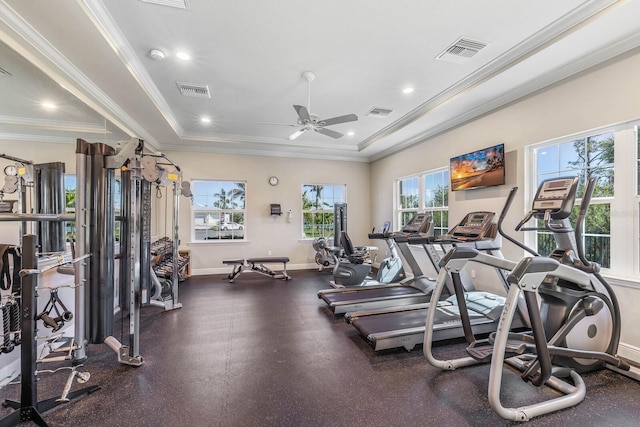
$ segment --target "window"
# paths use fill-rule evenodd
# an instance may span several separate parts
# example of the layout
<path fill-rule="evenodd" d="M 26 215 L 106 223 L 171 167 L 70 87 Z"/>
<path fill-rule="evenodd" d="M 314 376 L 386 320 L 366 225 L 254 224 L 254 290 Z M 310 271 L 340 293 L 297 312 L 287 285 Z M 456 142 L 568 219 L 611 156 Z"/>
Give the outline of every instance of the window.
<path fill-rule="evenodd" d="M 74 214 L 76 205 L 76 175 L 65 175 L 64 178 L 65 204 L 65 213 L 70 214 Z M 69 221 L 65 223 L 65 232 L 67 240 L 75 240 L 75 221 Z"/>
<path fill-rule="evenodd" d="M 610 131 L 572 140 L 553 143 L 535 147 L 533 151 L 535 178 L 535 190 L 544 179 L 565 176 L 578 176 L 580 180 L 578 192 L 578 198 L 582 197 L 586 183 L 590 178 L 596 178 L 596 183 L 588 213 L 585 221 L 583 241 L 586 258 L 606 268 L 611 267 L 611 205 L 614 195 L 614 132 Z M 536 243 L 538 252 L 544 255 L 548 254 L 556 247 L 554 237 L 549 232 L 537 232 Z M 570 218 L 571 225 L 575 225 L 578 207 L 576 206 Z"/>
<path fill-rule="evenodd" d="M 245 239 L 245 205 L 246 183 L 230 181 L 194 180 L 192 184 L 193 202 L 192 206 L 194 241 L 217 241 L 241 240 Z"/>
<path fill-rule="evenodd" d="M 448 233 L 448 205 L 449 183 L 449 169 L 424 175 L 424 211 L 431 213 L 433 219 L 434 233 L 436 236 Z"/>
<path fill-rule="evenodd" d="M 65 203 L 65 213 L 70 214 L 75 214 L 76 205 L 77 183 L 76 175 L 70 175 L 64 174 L 64 181 Z M 114 185 L 114 206 L 116 218 L 121 215 L 121 201 L 120 178 L 116 178 Z M 69 221 L 65 223 L 66 240 L 75 240 L 76 236 L 76 230 L 75 221 Z M 115 237 L 116 241 L 120 241 L 120 221 L 116 220 L 115 227 Z"/>
<path fill-rule="evenodd" d="M 346 202 L 346 185 L 318 184 L 302 184 L 302 203 L 303 227 L 302 234 L 304 239 L 313 239 L 321 237 L 329 238 L 333 237 L 334 229 L 334 204 Z"/>
<path fill-rule="evenodd" d="M 413 216 L 419 212 L 427 212 L 431 214 L 433 218 L 434 230 L 435 235 L 447 234 L 448 228 L 448 204 L 449 182 L 449 172 L 447 168 L 441 169 L 397 180 L 397 198 L 396 202 L 397 206 L 396 211 L 397 215 L 398 229 L 404 227 Z"/>

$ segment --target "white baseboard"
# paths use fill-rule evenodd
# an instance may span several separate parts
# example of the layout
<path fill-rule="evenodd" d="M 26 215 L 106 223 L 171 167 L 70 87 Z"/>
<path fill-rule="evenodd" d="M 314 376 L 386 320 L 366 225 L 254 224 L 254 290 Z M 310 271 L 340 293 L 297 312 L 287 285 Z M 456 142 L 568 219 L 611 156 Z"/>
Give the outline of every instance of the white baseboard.
<path fill-rule="evenodd" d="M 640 364 L 640 348 L 636 347 L 632 345 L 620 342 L 618 350 L 618 355 L 627 359 L 633 362 Z"/>

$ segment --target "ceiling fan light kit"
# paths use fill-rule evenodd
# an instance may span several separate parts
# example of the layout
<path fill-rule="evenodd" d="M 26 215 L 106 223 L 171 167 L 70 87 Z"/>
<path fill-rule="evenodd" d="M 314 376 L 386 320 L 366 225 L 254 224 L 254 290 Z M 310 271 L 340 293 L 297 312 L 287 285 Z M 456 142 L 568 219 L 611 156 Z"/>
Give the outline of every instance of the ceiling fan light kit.
<path fill-rule="evenodd" d="M 311 95 L 310 87 L 312 82 L 315 78 L 315 74 L 310 71 L 304 71 L 301 76 L 307 81 L 308 90 L 307 93 L 307 106 L 297 105 L 292 105 L 298 116 L 296 125 L 284 125 L 287 126 L 299 127 L 295 132 L 288 136 L 288 140 L 294 140 L 306 132 L 311 130 L 316 132 L 336 139 L 341 138 L 344 134 L 324 127 L 349 122 L 358 120 L 357 114 L 349 114 L 321 120 L 318 115 L 311 113 L 310 101 Z"/>

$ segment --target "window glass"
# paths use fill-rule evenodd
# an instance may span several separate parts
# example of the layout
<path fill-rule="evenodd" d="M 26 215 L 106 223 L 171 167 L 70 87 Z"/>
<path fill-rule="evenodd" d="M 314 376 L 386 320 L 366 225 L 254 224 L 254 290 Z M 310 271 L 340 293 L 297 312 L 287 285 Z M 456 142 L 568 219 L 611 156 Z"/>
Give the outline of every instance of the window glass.
<path fill-rule="evenodd" d="M 399 181 L 398 185 L 400 198 L 399 202 L 400 209 L 417 209 L 419 206 L 419 176 L 414 177 L 406 178 Z"/>
<path fill-rule="evenodd" d="M 334 231 L 334 205 L 346 202 L 346 185 L 322 184 L 303 184 L 301 189 L 302 199 L 301 197 L 303 219 L 302 228 L 302 237 L 308 239 L 313 239 L 321 237 L 332 238 Z"/>
<path fill-rule="evenodd" d="M 606 132 L 584 138 L 547 145 L 535 149 L 536 174 L 535 179 L 537 189 L 541 182 L 550 178 L 562 176 L 578 176 L 581 182 L 578 192 L 578 197 L 582 197 L 586 181 L 595 177 L 596 182 L 589 210 L 586 217 L 583 236 L 583 243 L 586 257 L 606 268 L 610 268 L 611 212 L 610 198 L 614 197 L 614 132 Z M 537 232 L 537 251 L 543 255 L 547 255 L 556 248 L 552 234 L 545 232 Z M 571 224 L 575 227 L 576 208 L 570 217 Z"/>
<path fill-rule="evenodd" d="M 65 203 L 65 212 L 71 214 L 75 213 L 76 201 L 76 175 L 64 175 Z M 76 235 L 75 225 L 75 221 L 70 221 L 65 223 L 65 232 L 67 240 L 74 240 Z"/>
<path fill-rule="evenodd" d="M 231 240 L 245 240 L 245 205 L 246 183 L 233 181 L 195 180 L 192 183 L 193 202 L 192 207 L 194 234 L 194 241 Z"/>
<path fill-rule="evenodd" d="M 396 182 L 397 187 L 396 212 L 399 228 L 404 227 L 413 216 L 419 212 L 426 212 L 432 214 L 435 235 L 446 234 L 448 227 L 448 217 L 449 171 L 447 167 L 439 170 L 424 173 L 401 179 Z"/>

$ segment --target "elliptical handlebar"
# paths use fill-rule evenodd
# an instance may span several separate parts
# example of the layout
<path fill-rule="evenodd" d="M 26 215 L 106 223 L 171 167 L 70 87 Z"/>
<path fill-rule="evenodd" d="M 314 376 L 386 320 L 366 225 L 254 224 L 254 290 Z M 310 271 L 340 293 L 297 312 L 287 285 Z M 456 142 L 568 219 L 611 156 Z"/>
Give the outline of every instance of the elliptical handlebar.
<path fill-rule="evenodd" d="M 587 260 L 584 250 L 584 247 L 582 239 L 582 235 L 584 226 L 584 222 L 588 208 L 589 207 L 595 186 L 596 178 L 590 178 L 587 183 L 576 221 L 575 230 L 575 235 L 577 255 L 584 266 L 590 268 L 595 268 L 595 272 L 599 270 L 599 266 L 595 263 Z"/>
<path fill-rule="evenodd" d="M 502 225 L 507 213 L 509 210 L 517 192 L 518 187 L 512 187 L 506 201 L 504 206 L 500 214 L 497 226 L 499 234 L 517 246 L 535 256 L 539 256 L 539 254 L 535 251 L 504 232 Z M 526 222 L 533 216 L 534 212 L 530 211 L 525 218 L 516 226 L 515 230 L 519 231 Z"/>

